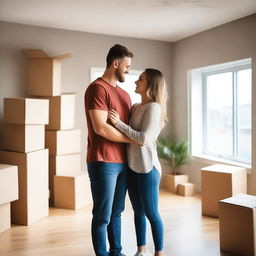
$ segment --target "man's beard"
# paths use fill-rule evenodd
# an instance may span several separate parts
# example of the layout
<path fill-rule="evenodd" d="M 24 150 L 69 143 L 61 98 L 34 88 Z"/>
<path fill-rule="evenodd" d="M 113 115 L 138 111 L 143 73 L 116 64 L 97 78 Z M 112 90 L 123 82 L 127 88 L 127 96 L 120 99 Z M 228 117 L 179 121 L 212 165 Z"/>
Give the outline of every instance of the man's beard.
<path fill-rule="evenodd" d="M 124 82 L 125 81 L 125 77 L 122 73 L 121 75 L 121 72 L 117 69 L 115 73 L 117 78 L 119 82 Z"/>

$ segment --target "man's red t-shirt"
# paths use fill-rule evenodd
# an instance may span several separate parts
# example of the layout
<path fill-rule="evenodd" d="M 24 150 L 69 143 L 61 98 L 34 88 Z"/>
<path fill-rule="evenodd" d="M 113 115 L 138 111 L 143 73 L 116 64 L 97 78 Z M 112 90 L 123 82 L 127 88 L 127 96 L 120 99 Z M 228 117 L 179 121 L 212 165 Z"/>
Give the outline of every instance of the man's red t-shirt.
<path fill-rule="evenodd" d="M 97 135 L 94 131 L 90 117 L 89 110 L 101 110 L 108 111 L 112 109 L 116 110 L 119 114 L 120 118 L 123 122 L 128 123 L 131 104 L 130 95 L 118 86 L 114 87 L 109 84 L 101 78 L 99 78 L 91 83 L 86 90 L 84 99 L 85 101 L 85 109 L 87 121 L 88 132 L 87 163 L 99 161 L 114 163 L 122 163 L 127 162 L 126 149 L 126 143 L 113 142 L 101 136 Z"/>

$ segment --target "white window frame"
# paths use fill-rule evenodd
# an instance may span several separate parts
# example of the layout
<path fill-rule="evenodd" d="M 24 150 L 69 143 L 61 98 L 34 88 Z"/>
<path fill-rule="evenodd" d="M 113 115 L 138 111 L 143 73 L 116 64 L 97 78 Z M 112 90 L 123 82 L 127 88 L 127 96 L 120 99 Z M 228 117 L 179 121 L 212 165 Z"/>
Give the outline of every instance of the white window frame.
<path fill-rule="evenodd" d="M 187 74 L 188 88 L 188 122 L 189 126 L 188 133 L 189 140 L 191 141 L 190 146 L 190 152 L 193 157 L 196 157 L 210 160 L 220 162 L 232 164 L 238 164 L 247 168 L 251 168 L 253 155 L 250 162 L 245 161 L 241 159 L 228 158 L 223 156 L 213 155 L 208 154 L 205 150 L 206 146 L 204 141 L 206 134 L 206 128 L 203 124 L 204 120 L 206 120 L 206 76 L 211 75 L 218 74 L 228 72 L 236 72 L 245 69 L 252 68 L 252 58 L 241 60 L 207 67 L 189 70 Z M 235 124 L 233 128 L 234 135 L 233 140 L 236 140 L 237 136 L 237 131 L 234 131 L 235 127 Z M 233 92 L 233 103 L 234 99 L 235 92 Z M 196 111 L 197 115 L 193 114 L 194 111 Z M 202 125 L 196 126 L 199 122 Z M 236 109 L 233 109 L 234 113 L 236 112 Z M 234 108 L 236 104 L 233 104 L 233 108 Z M 199 131 L 195 132 L 196 128 Z M 233 144 L 233 151 L 235 147 Z M 199 102 L 197 104 L 193 102 Z M 236 116 L 234 114 L 233 118 Z M 232 141 L 235 143 L 237 141 Z M 253 135 L 251 132 L 251 136 Z"/>

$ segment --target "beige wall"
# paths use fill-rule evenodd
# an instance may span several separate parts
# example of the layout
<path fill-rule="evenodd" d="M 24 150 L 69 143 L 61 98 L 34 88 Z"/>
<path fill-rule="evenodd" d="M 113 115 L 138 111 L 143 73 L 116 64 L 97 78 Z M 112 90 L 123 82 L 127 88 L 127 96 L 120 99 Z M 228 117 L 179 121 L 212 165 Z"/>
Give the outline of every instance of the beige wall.
<path fill-rule="evenodd" d="M 89 33 L 69 31 L 66 30 L 54 29 L 0 22 L 0 99 L 0 135 L 2 130 L 3 116 L 3 97 L 26 97 L 26 57 L 21 53 L 20 49 L 25 48 L 45 50 L 50 56 L 54 56 L 65 53 L 73 53 L 73 58 L 63 60 L 62 67 L 62 78 L 63 92 L 77 92 L 76 103 L 76 127 L 81 128 L 82 134 L 82 158 L 83 166 L 85 166 L 86 131 L 83 103 L 83 98 L 84 92 L 90 80 L 89 75 L 90 67 L 105 67 L 105 58 L 108 51 L 111 46 L 117 43 L 127 46 L 135 55 L 131 68 L 142 70 L 147 67 L 151 67 L 159 69 L 164 73 L 168 84 L 170 87 L 171 74 L 172 44 L 164 42 L 102 35 Z M 168 126 L 165 131 L 168 132 Z"/>
<path fill-rule="evenodd" d="M 255 96 L 256 92 L 255 88 L 256 84 L 256 29 L 256 14 L 242 19 L 226 24 L 190 37 L 175 43 L 173 49 L 173 75 L 171 100 L 172 118 L 171 116 L 172 137 L 176 139 L 187 138 L 189 133 L 188 126 L 188 110 L 187 99 L 188 95 L 187 84 L 187 71 L 191 69 L 242 59 L 252 57 L 253 67 L 253 139 L 253 169 L 256 170 L 256 158 L 255 154 L 256 144 L 255 140 L 256 122 L 255 118 L 256 110 L 256 105 Z M 192 159 L 189 164 L 183 167 L 183 171 L 187 172 L 190 176 L 190 180 L 196 183 L 197 189 L 200 190 L 200 168 L 213 163 L 202 159 Z M 256 188 L 254 175 L 248 175 L 249 183 L 249 187 L 248 192 L 256 194 Z"/>
<path fill-rule="evenodd" d="M 114 43 L 124 44 L 135 53 L 132 65 L 132 69 L 143 69 L 147 67 L 156 67 L 164 72 L 170 92 L 170 98 L 168 107 L 170 122 L 163 133 L 170 133 L 174 139 L 187 137 L 188 133 L 187 76 L 187 70 L 194 68 L 206 66 L 251 57 L 253 61 L 253 95 L 255 95 L 256 59 L 256 14 L 248 17 L 226 24 L 177 42 L 173 44 L 164 42 L 120 37 L 45 28 L 0 22 L 0 76 L 1 80 L 0 89 L 0 135 L 2 127 L 3 111 L 2 103 L 4 97 L 26 97 L 26 58 L 19 50 L 23 48 L 37 48 L 44 49 L 49 55 L 53 56 L 64 53 L 73 53 L 73 58 L 64 60 L 62 67 L 63 92 L 77 92 L 76 115 L 76 127 L 82 129 L 82 144 L 83 148 L 82 157 L 83 165 L 85 161 L 86 135 L 87 137 L 83 106 L 83 95 L 89 81 L 89 67 L 105 67 L 105 54 Z M 191 181 L 195 183 L 198 190 L 200 190 L 200 168 L 214 162 L 198 159 L 192 159 L 187 166 L 183 166 L 183 171 L 188 173 Z M 249 193 L 256 195 L 256 175 L 248 175 Z M 253 122 L 253 138 L 256 138 L 256 122 L 254 117 Z M 256 112 L 256 105 L 253 101 L 253 118 Z M 256 154 L 253 153 L 253 165 L 256 165 Z M 253 143 L 253 152 L 255 151 L 256 143 Z"/>

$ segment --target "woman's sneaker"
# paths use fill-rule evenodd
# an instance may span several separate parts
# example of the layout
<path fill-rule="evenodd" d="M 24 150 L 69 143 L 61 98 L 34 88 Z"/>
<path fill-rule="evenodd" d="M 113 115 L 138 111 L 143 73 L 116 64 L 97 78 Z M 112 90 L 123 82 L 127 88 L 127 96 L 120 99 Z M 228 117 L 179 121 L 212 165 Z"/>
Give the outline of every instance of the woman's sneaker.
<path fill-rule="evenodd" d="M 138 252 L 138 250 L 134 256 L 152 256 L 151 253 L 147 252 Z"/>

